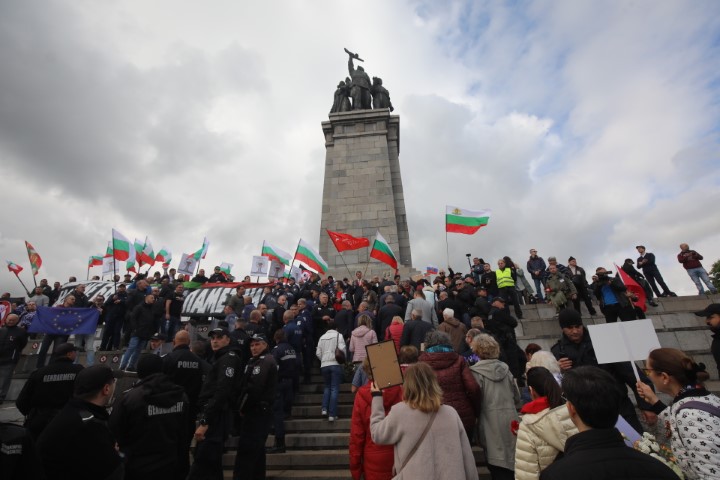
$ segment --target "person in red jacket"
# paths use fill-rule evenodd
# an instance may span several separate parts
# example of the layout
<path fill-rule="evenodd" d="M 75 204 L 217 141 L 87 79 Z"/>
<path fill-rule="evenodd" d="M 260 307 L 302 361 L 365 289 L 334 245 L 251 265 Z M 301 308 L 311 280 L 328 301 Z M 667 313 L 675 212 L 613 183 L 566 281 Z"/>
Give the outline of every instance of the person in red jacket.
<path fill-rule="evenodd" d="M 404 327 L 404 320 L 399 316 L 394 316 L 390 324 L 387 328 L 384 336 L 385 340 L 392 340 L 395 344 L 396 353 L 400 353 L 400 343 Z"/>
<path fill-rule="evenodd" d="M 393 477 L 394 451 L 394 445 L 377 445 L 372 441 L 370 431 L 370 421 L 372 397 L 370 387 L 370 381 L 359 388 L 355 397 L 351 421 L 350 441 L 349 448 L 351 474 L 354 480 L 389 480 Z M 383 403 L 386 416 L 393 405 L 402 402 L 403 398 L 402 388 L 397 386 L 387 388 L 382 391 Z M 363 362 L 362 367 L 368 377 L 372 380 L 372 374 L 368 360 L 366 357 Z"/>

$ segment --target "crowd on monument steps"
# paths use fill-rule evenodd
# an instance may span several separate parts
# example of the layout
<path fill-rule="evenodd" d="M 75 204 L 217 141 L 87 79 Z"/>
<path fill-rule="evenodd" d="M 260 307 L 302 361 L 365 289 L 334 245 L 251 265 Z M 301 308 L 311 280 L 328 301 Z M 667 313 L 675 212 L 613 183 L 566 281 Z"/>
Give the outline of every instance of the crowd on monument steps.
<path fill-rule="evenodd" d="M 51 288 L 44 279 L 29 298 L 15 302 L 0 331 L 0 402 L 5 396 L 38 306 L 99 309 L 102 332 L 99 351 L 124 350 L 118 371 L 95 364 L 95 335 L 44 336 L 35 369 L 21 391 L 15 405 L 25 417 L 24 425 L 1 424 L 0 477 L 10 479 L 188 479 L 223 478 L 222 458 L 229 435 L 239 437 L 232 478 L 266 478 L 266 455 L 286 452 L 284 426 L 301 383 L 310 383 L 312 368 L 320 365 L 324 386 L 319 412 L 330 422 L 337 421 L 340 384 L 351 379 L 355 395 L 350 432 L 350 473 L 354 479 L 425 478 L 465 479 L 479 477 L 472 445 L 482 446 L 492 479 L 560 479 L 677 478 L 677 471 L 691 479 L 720 478 L 720 399 L 705 389 L 706 369 L 675 348 L 653 349 L 637 379 L 629 362 L 599 365 L 581 314 L 582 303 L 590 316 L 602 314 L 608 323 L 643 318 L 645 307 L 618 276 L 598 267 L 589 284 L 586 273 L 571 256 L 565 266 L 551 256 L 546 263 L 532 248 L 524 269 L 507 256 L 497 261 L 497 268 L 476 257 L 468 274 L 441 271 L 434 279 L 364 278 L 359 270 L 353 278 L 335 279 L 314 274 L 265 287 L 260 295 L 251 296 L 242 285 L 227 299 L 222 316 L 187 320 L 182 317 L 187 278 L 172 270 L 149 277 L 128 275 L 108 297 L 87 298 L 80 282 L 59 306 L 60 282 Z M 514 330 L 522 316 L 521 304 L 546 303 L 555 306 L 559 339 L 548 352 L 535 344 L 519 347 Z M 404 375 L 404 385 L 379 390 L 374 384 L 365 346 L 387 340 L 393 340 Z M 645 290 L 646 303 L 652 308 L 655 296 L 674 296 L 657 269 L 654 256 L 638 245 L 639 259 L 628 259 L 621 268 Z M 700 262 L 703 258 L 683 243 L 678 259 L 701 292 L 717 293 Z M 656 444 L 647 435 L 631 449 L 620 431 L 643 432 L 643 426 L 658 424 L 666 437 Z M 720 304 L 713 303 L 695 315 L 704 317 L 715 336 L 720 330 Z M 221 283 L 230 280 L 218 267 L 210 278 L 201 269 L 192 283 Z M 116 391 L 117 377 L 138 378 L 125 392 Z M 198 324 L 209 324 L 207 340 L 196 334 Z M 657 391 L 671 396 L 670 406 L 657 399 Z M 86 351 L 85 368 L 76 362 L 78 351 Z M 268 433 L 274 432 L 275 445 L 266 449 Z M 718 362 L 718 342 L 714 338 L 712 350 Z"/>

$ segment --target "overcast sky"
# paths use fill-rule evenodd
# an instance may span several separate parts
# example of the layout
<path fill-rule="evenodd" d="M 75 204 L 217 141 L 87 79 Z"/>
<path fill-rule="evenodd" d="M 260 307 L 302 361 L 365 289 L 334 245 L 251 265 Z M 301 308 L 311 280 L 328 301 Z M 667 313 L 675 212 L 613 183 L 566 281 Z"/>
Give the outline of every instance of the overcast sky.
<path fill-rule="evenodd" d="M 369 75 L 382 77 L 401 121 L 400 156 L 414 267 L 447 265 L 444 226 L 445 205 L 494 210 L 489 225 L 474 236 L 449 236 L 450 264 L 467 272 L 466 252 L 492 262 L 507 254 L 524 265 L 531 247 L 565 261 L 572 254 L 587 271 L 638 256 L 633 246 L 643 242 L 654 253 L 670 287 L 679 293 L 693 294 L 696 290 L 675 257 L 683 241 L 704 255 L 707 269 L 720 257 L 720 78 L 720 4 L 716 1 L 519 1 L 515 2 L 329 1 L 45 1 L 3 0 L 0 4 L 0 163 L 2 167 L 0 259 L 20 263 L 25 284 L 33 284 L 23 240 L 31 241 L 44 260 L 39 278 L 64 281 L 72 274 L 84 279 L 88 255 L 103 254 L 113 226 L 132 239 L 149 235 L 156 251 L 167 244 L 177 263 L 182 253 L 198 250 L 205 235 L 211 242 L 205 267 L 230 261 L 235 275 L 243 275 L 265 240 L 292 252 L 299 237 L 318 245 L 325 150 L 321 125 L 332 105 L 334 86 L 347 75 L 345 47 L 360 53 Z M 13 274 L 0 274 L 1 291 L 22 292 Z"/>

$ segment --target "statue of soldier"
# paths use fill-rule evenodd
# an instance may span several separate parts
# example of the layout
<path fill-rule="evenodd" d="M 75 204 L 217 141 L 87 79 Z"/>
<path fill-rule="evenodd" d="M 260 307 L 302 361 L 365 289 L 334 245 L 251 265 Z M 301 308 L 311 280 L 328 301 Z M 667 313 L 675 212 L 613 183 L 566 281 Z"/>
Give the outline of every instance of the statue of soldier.
<path fill-rule="evenodd" d="M 354 69 L 353 58 L 358 58 L 356 54 L 349 53 L 348 68 L 350 76 L 352 80 L 350 94 L 352 98 L 352 110 L 367 109 L 371 108 L 370 86 L 371 86 L 369 77 L 361 65 Z"/>
<path fill-rule="evenodd" d="M 350 94 L 350 82 L 348 78 L 347 84 L 345 81 L 340 81 L 334 94 L 334 101 L 330 111 L 330 113 L 344 112 L 349 111 L 352 109 L 349 96 Z"/>
<path fill-rule="evenodd" d="M 391 112 L 394 110 L 390 98 L 388 90 L 382 86 L 382 79 L 378 77 L 373 77 L 373 84 L 370 90 L 372 97 L 372 105 L 373 109 L 389 108 Z"/>

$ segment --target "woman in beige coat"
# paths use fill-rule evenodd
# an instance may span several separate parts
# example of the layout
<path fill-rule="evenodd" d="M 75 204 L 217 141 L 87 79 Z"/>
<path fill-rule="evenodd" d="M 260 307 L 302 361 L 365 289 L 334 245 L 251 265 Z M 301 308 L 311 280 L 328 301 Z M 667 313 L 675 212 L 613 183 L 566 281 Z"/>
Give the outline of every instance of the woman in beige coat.
<path fill-rule="evenodd" d="M 403 402 L 394 405 L 385 417 L 382 394 L 373 383 L 371 387 L 372 399 L 370 426 L 371 438 L 377 445 L 394 445 L 394 479 L 453 480 L 478 480 L 478 473 L 473 453 L 460 417 L 454 408 L 447 405 L 442 405 L 442 392 L 435 373 L 429 365 L 421 362 L 407 368 L 404 375 L 403 394 Z M 423 433 L 429 425 L 426 435 L 422 438 Z"/>
<path fill-rule="evenodd" d="M 544 367 L 533 367 L 527 371 L 527 383 L 533 400 L 521 409 L 522 418 L 517 435 L 515 458 L 515 480 L 537 480 L 540 476 L 541 471 L 551 464 L 560 452 L 564 451 L 565 442 L 568 437 L 578 432 L 571 420 L 567 409 L 562 398 L 561 389 L 552 373 Z"/>

